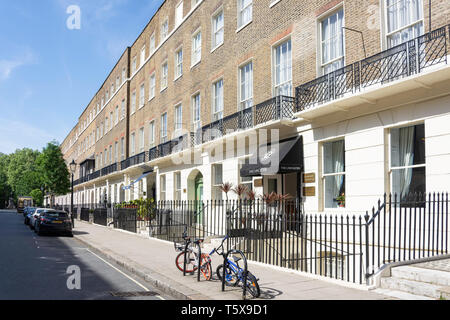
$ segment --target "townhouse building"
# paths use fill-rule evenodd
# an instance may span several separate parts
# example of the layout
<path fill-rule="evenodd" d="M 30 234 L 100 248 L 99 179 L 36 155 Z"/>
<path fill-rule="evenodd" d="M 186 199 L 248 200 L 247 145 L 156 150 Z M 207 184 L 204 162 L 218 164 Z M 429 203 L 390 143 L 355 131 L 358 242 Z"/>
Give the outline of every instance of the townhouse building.
<path fill-rule="evenodd" d="M 450 126 L 450 69 L 448 64 L 450 3 L 444 0 L 333 0 L 168 0 L 163 3 L 133 44 L 128 47 L 87 107 L 61 146 L 67 162 L 76 161 L 74 204 L 128 201 L 141 198 L 161 200 L 223 200 L 225 196 L 219 187 L 223 183 L 242 184 L 259 195 L 272 193 L 288 194 L 302 201 L 305 212 L 366 212 L 386 193 L 435 192 L 450 191 Z M 57 197 L 57 204 L 70 205 L 70 194 Z"/>

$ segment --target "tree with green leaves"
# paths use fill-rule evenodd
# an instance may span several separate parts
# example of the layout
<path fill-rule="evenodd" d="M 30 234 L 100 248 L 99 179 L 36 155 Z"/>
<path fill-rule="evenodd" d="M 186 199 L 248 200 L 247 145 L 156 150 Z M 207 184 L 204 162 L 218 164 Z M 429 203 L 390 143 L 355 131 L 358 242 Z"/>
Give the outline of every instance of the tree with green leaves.
<path fill-rule="evenodd" d="M 7 170 L 8 170 L 9 156 L 4 154 L 0 153 L 0 208 L 6 208 L 8 204 L 9 199 L 12 193 L 12 189 L 8 183 Z"/>
<path fill-rule="evenodd" d="M 37 207 L 42 207 L 44 200 L 44 196 L 41 190 L 39 189 L 35 189 L 31 191 L 30 196 L 33 198 L 34 204 Z"/>
<path fill-rule="evenodd" d="M 51 195 L 52 202 L 55 195 L 62 195 L 67 194 L 70 190 L 70 174 L 59 145 L 57 142 L 54 141 L 47 144 L 40 155 L 37 159 L 37 163 L 45 191 Z"/>
<path fill-rule="evenodd" d="M 40 168 L 37 164 L 37 159 L 40 155 L 40 152 L 26 148 L 18 151 L 8 156 L 7 173 L 7 178 L 8 184 L 11 188 L 16 198 L 19 196 L 29 196 L 32 190 L 40 188 L 42 184 L 41 173 Z"/>

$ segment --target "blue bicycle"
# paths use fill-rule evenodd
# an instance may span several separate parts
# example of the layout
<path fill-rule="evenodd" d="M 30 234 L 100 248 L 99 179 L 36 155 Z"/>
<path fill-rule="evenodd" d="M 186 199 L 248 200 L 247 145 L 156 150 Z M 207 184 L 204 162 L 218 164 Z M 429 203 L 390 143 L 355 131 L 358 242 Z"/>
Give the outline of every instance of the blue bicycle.
<path fill-rule="evenodd" d="M 239 263 L 243 259 L 240 257 L 233 256 L 227 260 L 227 268 L 225 272 L 225 282 L 227 286 L 235 287 L 244 282 L 244 276 L 245 270 L 240 267 Z M 258 279 L 249 271 L 247 271 L 247 282 L 246 280 L 247 291 L 255 298 L 260 297 L 260 288 L 258 283 Z M 213 250 L 210 254 L 211 256 L 214 252 L 222 256 L 225 256 L 223 245 L 228 236 L 226 236 L 221 244 L 218 248 Z M 222 280 L 224 265 L 222 264 L 217 267 L 216 273 L 219 279 Z"/>

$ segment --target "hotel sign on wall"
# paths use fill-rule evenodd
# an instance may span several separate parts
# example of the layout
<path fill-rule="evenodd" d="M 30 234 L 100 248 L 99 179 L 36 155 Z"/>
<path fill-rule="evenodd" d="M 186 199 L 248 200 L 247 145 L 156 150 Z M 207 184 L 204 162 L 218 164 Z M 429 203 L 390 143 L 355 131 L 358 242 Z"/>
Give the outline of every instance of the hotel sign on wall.
<path fill-rule="evenodd" d="M 315 183 L 316 181 L 316 177 L 315 173 L 306 173 L 304 174 L 303 175 L 303 183 Z"/>
<path fill-rule="evenodd" d="M 316 174 L 314 173 L 307 173 L 303 174 L 303 183 L 306 184 L 315 183 L 316 181 Z M 312 197 L 316 196 L 316 187 L 304 187 L 303 190 L 303 195 L 306 197 Z"/>

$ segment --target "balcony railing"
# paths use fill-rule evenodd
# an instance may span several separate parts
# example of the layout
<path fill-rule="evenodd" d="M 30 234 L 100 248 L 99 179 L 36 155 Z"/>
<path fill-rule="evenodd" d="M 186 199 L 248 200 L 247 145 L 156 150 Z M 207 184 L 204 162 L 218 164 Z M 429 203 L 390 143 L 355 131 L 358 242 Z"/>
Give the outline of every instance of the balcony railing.
<path fill-rule="evenodd" d="M 185 150 L 194 146 L 209 142 L 220 138 L 226 135 L 237 131 L 244 130 L 275 120 L 288 119 L 292 119 L 295 109 L 295 98 L 286 96 L 277 96 L 253 107 L 243 110 L 211 123 L 193 132 L 184 135 L 170 141 L 168 141 L 150 149 L 149 154 L 149 161 L 168 156 L 168 155 Z"/>
<path fill-rule="evenodd" d="M 168 141 L 150 149 L 149 154 L 149 161 L 164 157 L 177 152 L 180 152 L 193 146 L 193 133 L 189 133 L 178 137 L 172 140 Z"/>
<path fill-rule="evenodd" d="M 117 171 L 117 163 L 115 163 L 111 165 L 102 169 L 101 170 L 101 176 L 106 176 L 113 173 Z"/>
<path fill-rule="evenodd" d="M 355 93 L 365 88 L 378 84 L 383 84 L 416 74 L 420 73 L 427 68 L 442 63 L 447 63 L 447 26 L 436 30 L 377 54 L 355 63 L 344 67 L 300 86 L 296 88 L 297 111 L 303 111 L 324 103 L 338 99 L 349 93 Z"/>
<path fill-rule="evenodd" d="M 148 158 L 147 152 L 143 152 L 139 154 L 128 158 L 127 159 L 122 161 L 121 164 L 121 170 L 124 170 L 132 166 L 134 166 L 146 162 Z"/>

